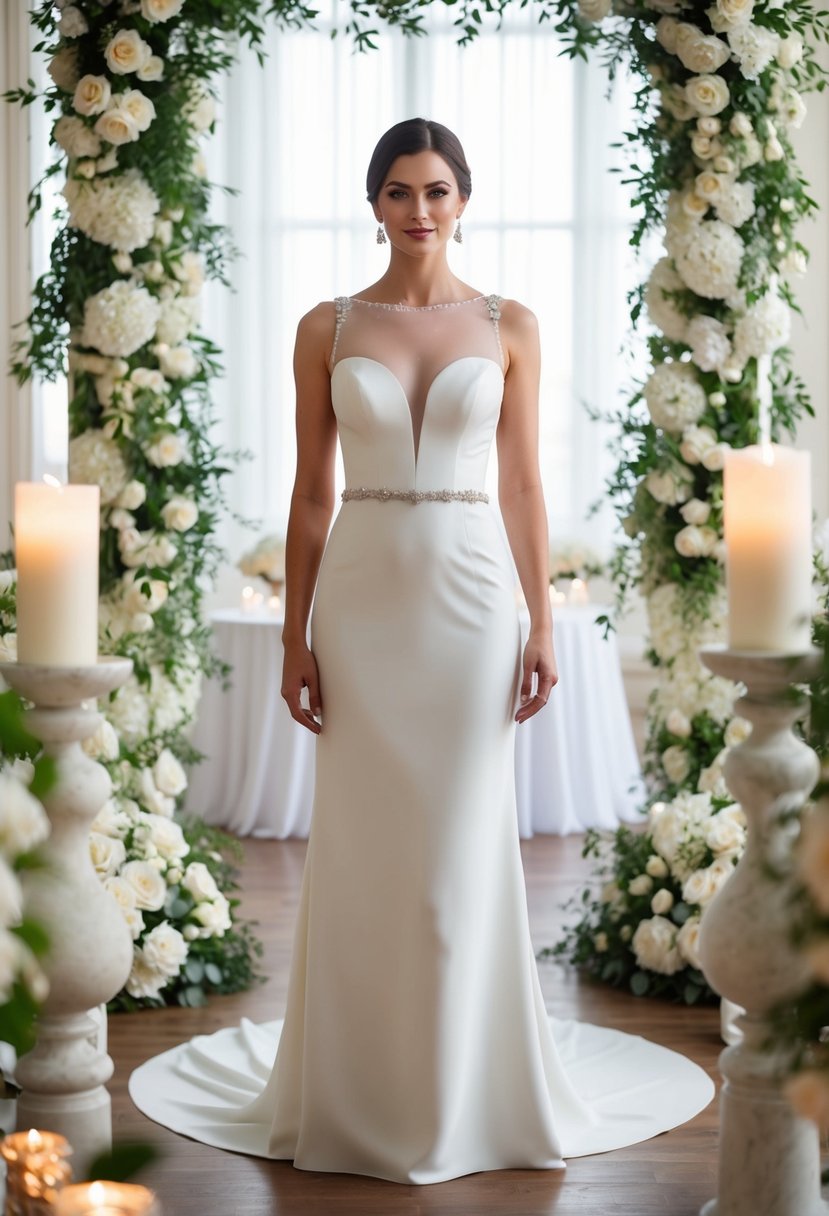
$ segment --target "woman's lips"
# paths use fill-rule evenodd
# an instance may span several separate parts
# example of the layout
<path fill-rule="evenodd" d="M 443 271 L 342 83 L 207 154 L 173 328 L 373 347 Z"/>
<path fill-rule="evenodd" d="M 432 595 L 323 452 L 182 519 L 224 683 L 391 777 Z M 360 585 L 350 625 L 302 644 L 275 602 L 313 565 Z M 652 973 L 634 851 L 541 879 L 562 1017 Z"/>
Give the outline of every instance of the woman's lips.
<path fill-rule="evenodd" d="M 404 230 L 407 236 L 408 235 L 415 238 L 423 238 L 429 235 L 431 235 L 434 230 L 430 229 L 412 229 L 410 230 Z"/>

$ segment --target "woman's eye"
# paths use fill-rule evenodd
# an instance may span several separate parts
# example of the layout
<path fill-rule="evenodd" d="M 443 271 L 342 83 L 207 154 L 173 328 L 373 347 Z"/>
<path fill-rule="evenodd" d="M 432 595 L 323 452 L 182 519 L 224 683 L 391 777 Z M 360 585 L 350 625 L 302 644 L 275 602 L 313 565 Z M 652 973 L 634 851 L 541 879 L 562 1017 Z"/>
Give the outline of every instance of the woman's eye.
<path fill-rule="evenodd" d="M 432 196 L 443 197 L 447 194 L 446 190 L 442 188 L 437 188 L 431 192 Z"/>
<path fill-rule="evenodd" d="M 389 197 L 393 199 L 398 198 L 404 196 L 405 192 L 400 189 L 396 189 L 389 192 Z"/>

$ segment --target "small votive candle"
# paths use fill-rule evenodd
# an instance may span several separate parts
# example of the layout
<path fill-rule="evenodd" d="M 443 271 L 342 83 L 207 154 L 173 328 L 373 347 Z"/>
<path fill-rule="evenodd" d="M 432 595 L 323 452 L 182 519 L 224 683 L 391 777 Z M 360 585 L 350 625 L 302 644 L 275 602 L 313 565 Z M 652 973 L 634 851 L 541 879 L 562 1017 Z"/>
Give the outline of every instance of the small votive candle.
<path fill-rule="evenodd" d="M 53 1216 L 55 1198 L 70 1180 L 73 1172 L 67 1158 L 71 1155 L 72 1149 L 65 1137 L 56 1133 L 32 1129 L 9 1134 L 0 1143 L 0 1152 L 6 1164 L 7 1175 L 6 1184 L 5 1216 Z"/>
<path fill-rule="evenodd" d="M 241 607 L 243 611 L 252 611 L 254 607 L 254 602 L 255 591 L 252 586 L 246 585 L 243 589 L 241 595 Z"/>
<path fill-rule="evenodd" d="M 551 584 L 549 590 L 549 596 L 551 605 L 557 605 L 566 602 L 567 598 L 565 594 L 557 589 L 554 584 Z"/>
<path fill-rule="evenodd" d="M 274 595 L 267 600 L 267 606 L 270 613 L 275 616 L 279 616 L 282 608 L 280 596 Z"/>
<path fill-rule="evenodd" d="M 105 1181 L 95 1181 L 90 1183 L 74 1184 L 62 1190 L 51 1216 L 161 1216 L 161 1208 L 153 1192 L 147 1188 L 140 1185 Z"/>
<path fill-rule="evenodd" d="M 588 589 L 585 581 L 580 578 L 572 578 L 570 586 L 568 599 L 571 604 L 587 604 L 589 601 Z"/>

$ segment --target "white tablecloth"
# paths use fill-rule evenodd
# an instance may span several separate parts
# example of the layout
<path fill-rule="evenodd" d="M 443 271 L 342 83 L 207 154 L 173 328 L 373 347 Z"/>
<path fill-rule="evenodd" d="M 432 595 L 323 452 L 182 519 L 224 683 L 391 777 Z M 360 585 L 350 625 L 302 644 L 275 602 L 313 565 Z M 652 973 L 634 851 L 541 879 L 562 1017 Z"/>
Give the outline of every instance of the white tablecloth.
<path fill-rule="evenodd" d="M 192 741 L 207 758 L 191 770 L 186 809 L 239 835 L 283 838 L 308 835 L 312 808 L 315 737 L 292 719 L 281 696 L 282 620 L 270 615 L 229 610 L 216 613 L 211 617 L 218 655 L 233 666 L 231 689 L 223 692 L 218 680 L 206 684 Z M 603 610 L 597 605 L 556 607 L 554 634 L 560 679 L 546 708 L 516 730 L 516 786 L 520 835 L 580 833 L 589 827 L 612 829 L 622 820 L 636 820 L 644 796 L 614 635 L 605 640 L 594 618 Z"/>

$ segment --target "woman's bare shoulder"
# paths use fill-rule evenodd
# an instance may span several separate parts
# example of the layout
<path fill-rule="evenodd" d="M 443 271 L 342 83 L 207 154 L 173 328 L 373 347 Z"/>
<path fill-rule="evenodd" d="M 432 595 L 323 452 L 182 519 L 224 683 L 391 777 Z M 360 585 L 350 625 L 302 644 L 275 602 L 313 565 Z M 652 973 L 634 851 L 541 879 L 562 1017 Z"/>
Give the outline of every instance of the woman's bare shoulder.
<path fill-rule="evenodd" d="M 535 313 L 530 309 L 515 299 L 502 299 L 499 305 L 501 324 L 514 331 L 517 335 L 524 334 L 528 335 L 537 332 L 538 324 Z"/>

